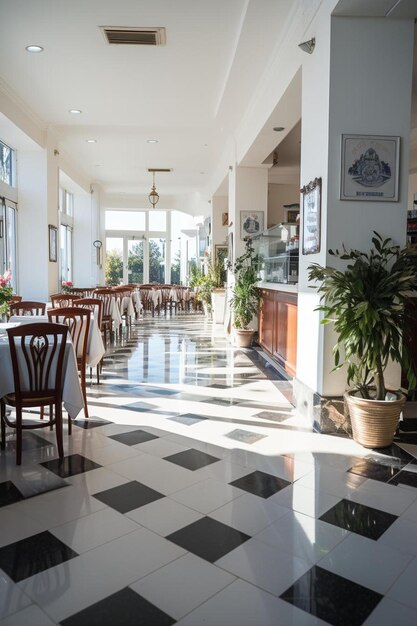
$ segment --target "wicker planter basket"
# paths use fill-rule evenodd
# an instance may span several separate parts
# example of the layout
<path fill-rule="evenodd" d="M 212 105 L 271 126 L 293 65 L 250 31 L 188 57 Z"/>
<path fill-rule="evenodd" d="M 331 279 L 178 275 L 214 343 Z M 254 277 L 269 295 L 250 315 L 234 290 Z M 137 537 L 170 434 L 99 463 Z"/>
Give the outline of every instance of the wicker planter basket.
<path fill-rule="evenodd" d="M 395 392 L 399 399 L 393 401 L 369 400 L 353 395 L 352 392 L 345 392 L 344 397 L 349 409 L 353 435 L 353 439 L 366 448 L 381 448 L 386 447 L 392 444 L 395 432 L 398 426 L 400 415 L 406 399 L 404 395 L 400 392 Z"/>
<path fill-rule="evenodd" d="M 255 330 L 245 329 L 238 329 L 234 328 L 234 344 L 236 347 L 247 348 L 251 347 L 253 339 L 254 334 Z"/>

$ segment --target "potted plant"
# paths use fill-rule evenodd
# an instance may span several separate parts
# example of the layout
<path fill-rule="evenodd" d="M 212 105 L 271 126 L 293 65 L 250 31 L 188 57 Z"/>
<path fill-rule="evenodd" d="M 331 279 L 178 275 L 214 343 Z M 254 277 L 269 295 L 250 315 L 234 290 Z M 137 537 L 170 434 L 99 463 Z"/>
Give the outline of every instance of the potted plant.
<path fill-rule="evenodd" d="M 205 315 L 207 316 L 211 313 L 212 301 L 212 288 L 210 276 L 208 274 L 204 274 L 201 268 L 198 268 L 196 265 L 191 268 L 190 275 L 190 279 L 189 283 L 191 287 L 195 289 L 195 297 L 196 301 L 201 302 Z"/>
<path fill-rule="evenodd" d="M 253 337 L 255 330 L 247 328 L 251 321 L 258 311 L 260 296 L 260 292 L 257 285 L 260 279 L 259 274 L 262 264 L 262 257 L 255 253 L 253 243 L 251 238 L 245 237 L 245 250 L 244 254 L 237 258 L 234 264 L 229 262 L 228 266 L 234 273 L 235 280 L 232 290 L 232 297 L 230 301 L 230 306 L 233 313 L 234 337 L 235 342 L 238 347 L 250 347 L 252 343 Z"/>
<path fill-rule="evenodd" d="M 318 281 L 322 304 L 317 308 L 325 314 L 321 324 L 332 323 L 338 337 L 333 350 L 335 370 L 347 365 L 347 384 L 353 386 L 344 396 L 349 409 L 354 439 L 365 447 L 377 448 L 391 445 L 406 397 L 401 391 L 387 392 L 384 375 L 389 360 L 399 363 L 407 376 L 410 389 L 416 386 L 416 377 L 407 347 L 407 324 L 411 308 L 412 292 L 417 287 L 417 257 L 415 251 L 394 245 L 391 238 L 384 239 L 374 231 L 373 248 L 367 253 L 356 250 L 329 250 L 329 254 L 348 263 L 344 270 L 312 264 L 308 268 L 310 280 Z"/>
<path fill-rule="evenodd" d="M 9 314 L 9 304 L 13 296 L 13 289 L 10 283 L 11 277 L 11 273 L 8 269 L 0 278 L 0 320 L 6 321 Z"/>

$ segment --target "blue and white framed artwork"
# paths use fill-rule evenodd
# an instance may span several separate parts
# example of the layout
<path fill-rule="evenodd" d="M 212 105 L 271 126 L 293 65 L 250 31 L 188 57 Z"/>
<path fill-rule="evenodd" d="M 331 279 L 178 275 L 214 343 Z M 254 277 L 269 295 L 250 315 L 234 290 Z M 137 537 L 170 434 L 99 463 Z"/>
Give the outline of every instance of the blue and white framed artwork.
<path fill-rule="evenodd" d="M 400 144 L 400 137 L 392 136 L 362 135 L 354 135 L 342 134 L 342 141 L 340 199 L 345 200 L 374 201 L 398 201 L 399 158 Z"/>

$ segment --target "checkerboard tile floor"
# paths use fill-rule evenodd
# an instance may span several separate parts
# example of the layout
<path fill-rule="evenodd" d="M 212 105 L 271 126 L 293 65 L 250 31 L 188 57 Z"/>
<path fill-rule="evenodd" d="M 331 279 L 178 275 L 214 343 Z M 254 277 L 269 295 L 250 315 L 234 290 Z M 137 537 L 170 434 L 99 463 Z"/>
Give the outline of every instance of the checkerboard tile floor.
<path fill-rule="evenodd" d="M 71 437 L 65 434 L 65 460 L 58 461 L 53 432 L 24 433 L 23 464 L 18 469 L 14 462 L 14 433 L 8 433 L 6 451 L 0 454 L 0 625 L 107 625 L 251 626 L 284 625 L 397 626 L 417 625 L 417 441 L 411 432 L 384 451 L 372 452 L 347 439 L 314 434 L 290 404 L 291 386 L 254 350 L 233 349 L 218 330 L 198 315 L 179 315 L 170 319 L 141 319 L 112 343 L 105 358 L 102 384 L 89 386 L 90 419 L 78 418 Z"/>

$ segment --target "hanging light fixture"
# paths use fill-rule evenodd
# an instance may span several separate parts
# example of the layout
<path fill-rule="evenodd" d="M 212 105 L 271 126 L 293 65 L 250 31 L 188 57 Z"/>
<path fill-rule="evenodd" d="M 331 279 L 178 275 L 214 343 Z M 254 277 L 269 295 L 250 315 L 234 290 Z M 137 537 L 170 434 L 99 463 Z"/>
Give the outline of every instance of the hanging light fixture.
<path fill-rule="evenodd" d="M 153 171 L 153 185 L 151 190 L 148 196 L 149 201 L 153 207 L 154 209 L 159 200 L 159 195 L 156 190 L 155 183 L 155 171 Z"/>

